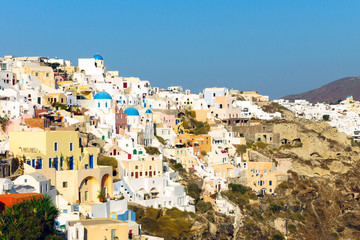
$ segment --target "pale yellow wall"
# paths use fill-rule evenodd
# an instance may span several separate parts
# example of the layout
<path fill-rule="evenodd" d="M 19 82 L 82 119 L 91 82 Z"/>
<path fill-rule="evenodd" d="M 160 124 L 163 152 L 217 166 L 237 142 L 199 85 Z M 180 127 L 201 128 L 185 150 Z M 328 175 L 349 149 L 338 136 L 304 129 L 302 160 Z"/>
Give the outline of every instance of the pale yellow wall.
<path fill-rule="evenodd" d="M 90 240 L 101 240 L 106 238 L 106 239 L 110 240 L 111 238 L 111 231 L 112 229 L 116 229 L 116 235 L 120 240 L 124 239 L 124 240 L 128 239 L 128 233 L 129 229 L 128 228 L 128 224 L 123 222 L 118 224 L 114 224 L 90 225 L 85 225 L 85 229 L 87 230 L 87 239 Z"/>
<path fill-rule="evenodd" d="M 195 110 L 196 114 L 196 120 L 199 121 L 207 121 L 207 114 L 211 111 L 209 110 Z"/>
<path fill-rule="evenodd" d="M 33 67 L 26 65 L 25 65 L 19 70 L 22 72 L 26 74 L 28 74 L 32 76 L 36 76 L 42 83 L 48 86 L 55 88 L 54 72 L 53 71 L 51 67 L 45 66 L 39 66 Z"/>
<path fill-rule="evenodd" d="M 58 157 L 60 162 L 60 157 L 63 156 L 64 160 L 63 169 L 67 169 L 67 166 L 65 162 L 66 157 L 74 156 L 74 169 L 85 169 L 85 164 L 89 164 L 89 156 L 91 153 L 94 157 L 94 168 L 97 168 L 97 160 L 99 149 L 94 147 L 83 148 L 83 154 L 79 145 L 79 132 L 75 131 L 23 131 L 21 132 L 9 132 L 9 150 L 17 157 L 21 158 L 25 155 L 26 159 L 31 159 L 39 157 L 43 158 L 43 168 L 49 168 L 49 158 L 53 158 Z M 54 143 L 58 142 L 58 151 L 54 152 Z M 73 142 L 73 152 L 70 151 L 70 142 Z"/>
<path fill-rule="evenodd" d="M 136 174 L 137 171 L 138 173 L 138 178 L 142 178 L 149 177 L 149 172 L 147 176 L 146 176 L 145 172 L 153 171 L 152 172 L 152 176 L 162 176 L 162 160 L 150 160 L 140 161 L 142 160 L 136 161 L 133 160 L 129 161 L 124 160 L 120 162 L 122 163 L 123 168 L 127 170 L 130 177 L 132 172 L 134 173 L 132 177 L 135 178 Z M 154 170 L 156 173 L 156 175 L 153 174 Z M 142 172 L 141 176 L 140 177 L 140 172 Z"/>
<path fill-rule="evenodd" d="M 262 189 L 266 189 L 266 193 L 269 194 L 274 193 L 275 188 L 276 188 L 278 183 L 277 180 L 277 174 L 276 167 L 274 172 L 273 167 L 274 162 L 247 162 L 247 167 L 249 168 L 245 170 L 248 183 L 248 186 L 255 191 L 259 191 Z M 260 186 L 259 181 L 264 181 L 264 185 Z M 268 181 L 272 181 L 272 185 L 270 186 Z M 256 172 L 251 172 L 252 169 L 258 171 Z M 264 173 L 266 169 L 267 173 Z M 272 190 L 270 193 L 270 189 Z"/>
<path fill-rule="evenodd" d="M 213 166 L 215 176 L 223 177 L 228 178 L 233 177 L 234 166 L 230 165 L 232 164 L 225 164 L 213 165 L 212 168 Z"/>
<path fill-rule="evenodd" d="M 43 97 L 43 105 L 50 105 L 55 102 L 67 105 L 67 98 L 65 94 L 61 93 L 52 93 Z"/>
<path fill-rule="evenodd" d="M 182 166 L 187 170 L 192 167 L 197 165 L 197 160 L 184 148 L 175 148 L 173 149 L 169 149 L 167 150 L 169 153 L 177 158 L 179 158 L 181 161 Z"/>

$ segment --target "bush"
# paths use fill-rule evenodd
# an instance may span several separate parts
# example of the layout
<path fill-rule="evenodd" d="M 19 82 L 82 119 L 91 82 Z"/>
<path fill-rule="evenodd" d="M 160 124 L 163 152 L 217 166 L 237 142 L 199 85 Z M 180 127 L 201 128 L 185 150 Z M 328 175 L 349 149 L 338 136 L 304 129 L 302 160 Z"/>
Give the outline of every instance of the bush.
<path fill-rule="evenodd" d="M 267 146 L 267 144 L 261 141 L 260 141 L 256 143 L 256 146 L 262 149 L 265 149 Z"/>
<path fill-rule="evenodd" d="M 56 237 L 54 224 L 56 219 L 59 214 L 59 211 L 48 196 L 38 199 L 33 198 L 29 200 L 25 200 L 19 203 L 13 205 L 4 210 L 0 216 L 0 227 L 1 239 L 45 239 L 51 237 L 51 236 Z"/>
<path fill-rule="evenodd" d="M 253 142 L 247 141 L 246 144 L 247 147 L 250 148 L 253 146 Z"/>
<path fill-rule="evenodd" d="M 326 114 L 327 115 L 323 115 L 323 120 L 325 121 L 329 121 L 330 117 L 330 116 Z"/>
<path fill-rule="evenodd" d="M 144 147 L 146 151 L 149 155 L 160 155 L 160 152 L 158 148 L 157 147 L 153 147 L 149 146 L 148 147 Z"/>
<path fill-rule="evenodd" d="M 284 240 L 285 239 L 283 235 L 281 233 L 277 233 L 273 235 L 272 238 L 274 240 Z"/>
<path fill-rule="evenodd" d="M 114 157 L 100 156 L 98 161 L 98 165 L 107 166 L 112 166 L 114 170 L 115 169 L 118 167 L 118 163 L 117 161 Z"/>
<path fill-rule="evenodd" d="M 237 156 L 238 155 L 244 155 L 242 154 L 246 153 L 248 147 L 246 146 L 248 145 L 241 144 L 243 145 L 239 145 L 236 149 Z"/>
<path fill-rule="evenodd" d="M 248 187 L 246 187 L 240 184 L 235 184 L 231 183 L 230 182 L 229 187 L 232 190 L 230 191 L 237 192 L 241 192 L 239 193 L 244 194 L 249 191 L 250 191 L 250 188 Z"/>
<path fill-rule="evenodd" d="M 165 145 L 165 140 L 160 136 L 155 136 L 157 139 L 161 144 Z"/>
<path fill-rule="evenodd" d="M 200 196 L 202 190 L 201 189 L 198 185 L 194 183 L 190 183 L 187 187 L 187 193 L 188 195 L 196 200 L 197 200 L 201 197 Z"/>
<path fill-rule="evenodd" d="M 274 213 L 277 212 L 281 211 L 282 210 L 282 206 L 278 204 L 271 204 L 270 206 L 270 210 L 274 212 Z"/>
<path fill-rule="evenodd" d="M 196 206 L 196 211 L 198 211 L 202 213 L 204 213 L 210 210 L 212 210 L 212 206 L 210 202 L 205 202 L 202 200 L 201 200 L 197 202 L 195 208 Z"/>

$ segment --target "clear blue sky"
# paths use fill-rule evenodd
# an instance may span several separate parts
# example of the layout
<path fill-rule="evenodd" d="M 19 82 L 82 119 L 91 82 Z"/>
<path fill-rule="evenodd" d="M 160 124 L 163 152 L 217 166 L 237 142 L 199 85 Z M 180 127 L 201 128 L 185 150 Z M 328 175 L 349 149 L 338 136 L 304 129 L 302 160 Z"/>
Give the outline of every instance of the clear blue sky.
<path fill-rule="evenodd" d="M 273 99 L 289 94 L 309 90 L 343 77 L 360 75 L 360 1 L 347 0 L 331 1 L 307 1 L 303 0 L 263 1 L 250 0 L 184 1 L 177 0 L 111 1 L 37 1 L 20 0 L 1 2 L 0 56 L 7 55 L 23 56 L 38 55 L 71 59 L 76 66 L 78 57 L 91 57 L 97 52 L 102 55 L 109 70 L 119 70 L 121 76 L 136 76 L 150 81 L 153 86 L 166 87 L 172 85 L 182 85 L 197 92 L 205 87 L 220 86 L 242 90 L 257 90 Z"/>

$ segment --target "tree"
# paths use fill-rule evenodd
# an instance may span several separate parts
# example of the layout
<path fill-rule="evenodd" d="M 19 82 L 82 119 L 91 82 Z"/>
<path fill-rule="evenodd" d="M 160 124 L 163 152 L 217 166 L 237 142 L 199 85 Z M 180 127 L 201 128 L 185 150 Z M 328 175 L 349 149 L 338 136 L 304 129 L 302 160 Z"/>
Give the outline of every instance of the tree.
<path fill-rule="evenodd" d="M 239 155 L 243 156 L 244 152 L 245 154 L 247 150 L 247 145 L 241 144 L 243 145 L 239 145 L 236 149 L 237 156 L 238 155 Z"/>
<path fill-rule="evenodd" d="M 33 198 L 29 200 L 25 200 L 19 203 L 13 205 L 4 210 L 2 214 L 0 214 L 0 238 L 3 239 L 48 239 L 55 236 L 56 230 L 54 226 L 55 218 L 59 215 L 59 211 L 56 207 L 52 202 L 49 196 L 45 196 L 44 198 L 38 199 Z"/>
<path fill-rule="evenodd" d="M 330 116 L 326 114 L 327 115 L 323 115 L 323 120 L 325 121 L 329 121 L 330 117 Z"/>

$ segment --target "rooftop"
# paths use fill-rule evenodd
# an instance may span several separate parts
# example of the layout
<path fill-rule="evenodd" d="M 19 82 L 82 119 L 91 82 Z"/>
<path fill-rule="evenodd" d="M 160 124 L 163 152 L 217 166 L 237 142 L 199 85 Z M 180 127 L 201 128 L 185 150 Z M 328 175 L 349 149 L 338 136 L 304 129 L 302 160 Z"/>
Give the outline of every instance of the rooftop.
<path fill-rule="evenodd" d="M 68 222 L 70 226 L 74 226 L 74 224 L 79 223 L 80 223 L 85 226 L 98 225 L 107 225 L 112 224 L 110 225 L 119 224 L 127 224 L 127 222 L 114 219 L 108 218 L 99 218 L 95 219 L 88 219 L 82 220 L 70 221 Z"/>

